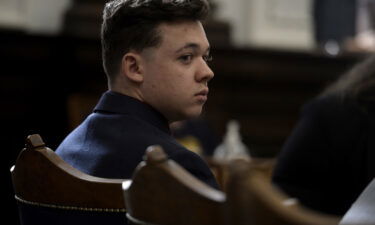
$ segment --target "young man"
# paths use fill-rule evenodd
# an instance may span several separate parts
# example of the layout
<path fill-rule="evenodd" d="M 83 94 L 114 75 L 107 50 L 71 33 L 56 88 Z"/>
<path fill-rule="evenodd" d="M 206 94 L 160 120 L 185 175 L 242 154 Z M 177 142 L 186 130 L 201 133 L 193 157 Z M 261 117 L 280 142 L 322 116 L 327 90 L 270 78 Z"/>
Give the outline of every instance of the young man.
<path fill-rule="evenodd" d="M 208 82 L 215 76 L 208 65 L 210 47 L 203 28 L 201 22 L 207 15 L 209 8 L 206 0 L 115 0 L 106 4 L 104 11 L 102 30 L 102 48 L 104 69 L 107 75 L 109 89 L 100 99 L 92 114 L 63 141 L 56 151 L 63 159 L 79 170 L 95 176 L 110 178 L 131 178 L 135 168 L 142 160 L 146 148 L 152 145 L 161 145 L 168 155 L 195 176 L 212 187 L 218 187 L 214 177 L 205 163 L 199 156 L 178 144 L 170 135 L 169 123 L 193 117 L 199 116 L 208 94 Z"/>

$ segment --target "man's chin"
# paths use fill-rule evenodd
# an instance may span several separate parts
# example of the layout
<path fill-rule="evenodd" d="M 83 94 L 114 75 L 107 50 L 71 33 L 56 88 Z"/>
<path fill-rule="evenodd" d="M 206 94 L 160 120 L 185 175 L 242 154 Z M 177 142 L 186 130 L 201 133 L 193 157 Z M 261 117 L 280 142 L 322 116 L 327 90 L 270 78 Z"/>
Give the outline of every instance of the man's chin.
<path fill-rule="evenodd" d="M 196 118 L 200 116 L 202 112 L 202 108 L 189 112 L 187 115 L 187 118 Z"/>
<path fill-rule="evenodd" d="M 186 110 L 181 112 L 177 114 L 176 113 L 174 118 L 169 118 L 173 120 L 170 120 L 170 122 L 171 122 L 184 120 L 196 118 L 200 116 L 202 112 L 202 107 L 197 107 L 193 108 L 189 109 L 191 110 Z"/>

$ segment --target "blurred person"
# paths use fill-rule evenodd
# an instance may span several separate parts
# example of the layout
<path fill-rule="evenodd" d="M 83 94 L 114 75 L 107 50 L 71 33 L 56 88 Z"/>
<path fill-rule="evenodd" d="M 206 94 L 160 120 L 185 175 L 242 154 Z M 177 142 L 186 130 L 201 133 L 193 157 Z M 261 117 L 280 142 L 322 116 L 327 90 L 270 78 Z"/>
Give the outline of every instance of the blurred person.
<path fill-rule="evenodd" d="M 213 78 L 214 74 L 206 62 L 210 60 L 210 46 L 201 22 L 206 18 L 209 12 L 209 6 L 206 0 L 114 0 L 105 4 L 101 36 L 103 64 L 108 80 L 108 91 L 104 93 L 91 114 L 73 131 L 64 140 L 57 149 L 56 153 L 74 167 L 88 174 L 100 177 L 130 179 L 137 165 L 141 162 L 146 149 L 151 145 L 160 145 L 170 157 L 199 179 L 214 188 L 218 188 L 217 182 L 206 163 L 196 154 L 188 150 L 180 144 L 172 137 L 169 124 L 176 121 L 199 116 L 208 97 L 208 82 Z"/>
<path fill-rule="evenodd" d="M 343 215 L 375 175 L 375 68 L 375 55 L 356 65 L 352 70 L 344 74 L 321 94 L 304 106 L 298 123 L 284 145 L 278 157 L 278 161 L 273 174 L 273 182 L 290 196 L 295 197 L 304 205 L 319 211 L 330 214 Z"/>
<path fill-rule="evenodd" d="M 204 118 L 201 117 L 180 121 L 175 122 L 171 124 L 171 132 L 178 142 L 190 150 L 204 157 L 211 157 L 214 151 L 221 141 L 220 137 L 216 133 L 207 121 Z"/>
<path fill-rule="evenodd" d="M 340 53 L 344 50 L 346 42 L 354 37 L 356 33 L 357 4 L 357 0 L 312 0 L 312 13 L 314 36 L 316 42 L 319 48 L 320 48 L 326 53 L 332 55 L 336 55 Z"/>

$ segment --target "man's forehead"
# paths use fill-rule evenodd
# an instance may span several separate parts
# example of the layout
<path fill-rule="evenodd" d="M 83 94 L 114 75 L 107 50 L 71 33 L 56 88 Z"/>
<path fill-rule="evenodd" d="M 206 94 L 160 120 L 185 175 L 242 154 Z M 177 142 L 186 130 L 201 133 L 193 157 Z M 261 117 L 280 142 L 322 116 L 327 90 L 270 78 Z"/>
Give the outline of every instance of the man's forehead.
<path fill-rule="evenodd" d="M 191 43 L 186 43 L 185 45 L 180 48 L 179 48 L 174 52 L 178 53 L 181 52 L 185 50 L 190 50 L 188 49 L 192 50 L 199 51 L 199 50 L 208 51 L 210 50 L 210 46 L 209 45 L 207 46 L 202 46 L 197 43 L 195 43 L 189 42 Z"/>
<path fill-rule="evenodd" d="M 167 47 L 173 49 L 176 51 L 180 51 L 186 49 L 192 49 L 201 50 L 199 49 L 205 50 L 209 48 L 209 44 L 206 35 L 202 26 L 200 22 L 181 22 L 183 23 L 165 24 L 160 24 L 159 29 L 162 41 L 161 46 Z"/>

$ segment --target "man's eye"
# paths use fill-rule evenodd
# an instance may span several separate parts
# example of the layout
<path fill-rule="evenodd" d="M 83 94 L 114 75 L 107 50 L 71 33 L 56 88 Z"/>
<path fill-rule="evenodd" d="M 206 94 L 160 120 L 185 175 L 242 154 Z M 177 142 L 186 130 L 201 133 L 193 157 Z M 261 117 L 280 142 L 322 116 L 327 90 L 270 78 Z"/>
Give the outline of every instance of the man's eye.
<path fill-rule="evenodd" d="M 212 59 L 214 58 L 210 55 L 206 55 L 202 57 L 204 58 L 203 59 L 207 62 L 214 60 Z"/>
<path fill-rule="evenodd" d="M 184 55 L 178 58 L 184 63 L 189 63 L 192 59 L 193 55 L 189 54 L 188 55 Z"/>

